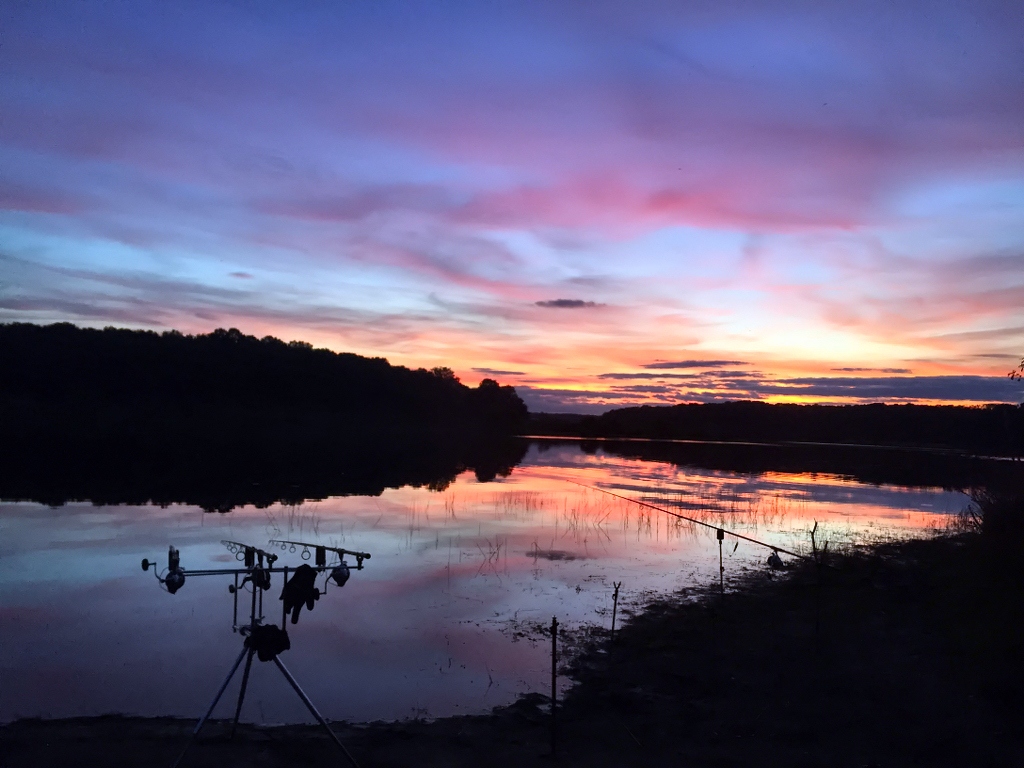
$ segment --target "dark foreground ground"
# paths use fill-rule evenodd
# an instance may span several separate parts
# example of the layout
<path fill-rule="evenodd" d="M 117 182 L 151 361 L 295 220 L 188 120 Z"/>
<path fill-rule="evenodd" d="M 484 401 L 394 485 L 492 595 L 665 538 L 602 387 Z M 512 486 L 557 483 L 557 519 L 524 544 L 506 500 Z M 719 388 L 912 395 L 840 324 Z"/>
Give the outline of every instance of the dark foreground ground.
<path fill-rule="evenodd" d="M 863 549 L 833 557 L 821 577 L 811 564 L 772 579 L 758 573 L 730 595 L 690 594 L 654 606 L 623 628 L 612 645 L 605 640 L 581 654 L 571 671 L 578 681 L 558 715 L 558 764 L 576 766 L 668 765 L 675 766 L 1024 766 L 1024 597 L 1019 538 L 989 531 Z M 519 766 L 551 763 L 547 704 L 537 696 L 487 716 L 335 728 L 362 766 Z M 193 721 L 104 717 L 64 721 L 22 721 L 0 728 L 0 766 L 168 766 L 188 737 Z M 224 723 L 215 723 L 189 754 L 183 766 L 292 766 L 345 764 L 332 744 L 314 727 L 243 727 L 233 742 L 226 741 Z"/>

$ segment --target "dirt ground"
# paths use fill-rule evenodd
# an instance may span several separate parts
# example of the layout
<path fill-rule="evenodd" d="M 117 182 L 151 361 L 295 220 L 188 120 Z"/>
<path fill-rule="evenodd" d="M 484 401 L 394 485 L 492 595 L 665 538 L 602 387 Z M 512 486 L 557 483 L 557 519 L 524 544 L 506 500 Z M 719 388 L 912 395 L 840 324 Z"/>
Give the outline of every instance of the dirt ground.
<path fill-rule="evenodd" d="M 558 711 L 556 756 L 551 756 L 551 723 L 546 700 L 537 694 L 485 716 L 334 728 L 361 766 L 517 766 L 556 763 L 568 766 L 915 766 L 1024 766 L 1024 587 L 1019 546 L 974 533 L 864 548 L 833 556 L 823 570 L 805 563 L 771 579 L 768 572 L 749 575 L 729 593 L 690 592 L 653 605 L 618 632 L 613 644 L 606 637 L 589 645 L 567 671 L 578 681 Z M 106 717 L 58 721 L 23 720 L 0 728 L 0 767 L 170 765 L 186 741 L 194 721 Z M 242 727 L 230 742 L 223 721 L 209 726 L 181 766 L 309 766 L 349 764 L 321 731 L 312 727 Z"/>

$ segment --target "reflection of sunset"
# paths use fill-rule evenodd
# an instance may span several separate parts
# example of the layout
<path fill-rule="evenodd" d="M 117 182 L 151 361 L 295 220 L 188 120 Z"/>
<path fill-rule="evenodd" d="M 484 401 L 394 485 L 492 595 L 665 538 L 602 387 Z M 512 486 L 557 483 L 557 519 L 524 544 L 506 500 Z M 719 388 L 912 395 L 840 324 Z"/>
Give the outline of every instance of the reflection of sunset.
<path fill-rule="evenodd" d="M 138 561 L 177 545 L 186 569 L 224 562 L 223 538 L 260 544 L 279 537 L 370 551 L 374 555 L 342 590 L 332 589 L 293 631 L 289 665 L 331 717 L 361 720 L 480 711 L 544 684 L 544 648 L 536 642 L 536 628 L 555 614 L 564 626 L 607 625 L 613 581 L 624 582 L 622 608 L 636 607 L 646 596 L 711 584 L 718 578 L 715 526 L 800 553 L 809 550 L 809 529 L 818 522 L 818 540 L 837 548 L 878 538 L 914 536 L 944 523 L 968 502 L 964 495 L 932 488 L 869 485 L 837 474 L 788 472 L 740 473 L 624 458 L 599 449 L 586 454 L 577 443 L 534 443 L 524 462 L 502 481 L 480 484 L 467 472 L 441 491 L 407 487 L 388 490 L 378 497 L 352 496 L 211 515 L 190 507 L 96 507 L 74 503 L 53 510 L 33 504 L 4 504 L 0 570 L 0 619 L 16 615 L 24 620 L 4 622 L 5 660 L 36 652 L 61 660 L 56 675 L 84 681 L 75 695 L 32 675 L 31 666 L 3 664 L 0 671 L 20 714 L 74 715 L 110 711 L 189 714 L 206 703 L 210 681 L 236 651 L 228 626 L 230 598 L 217 580 L 191 580 L 172 598 L 141 578 Z M 741 573 L 764 568 L 767 547 L 725 537 L 726 584 Z M 248 719 L 297 720 L 305 713 L 271 697 L 263 677 L 256 677 L 252 696 L 264 709 L 245 712 Z M 682 520 L 600 492 L 597 487 L 667 508 L 713 528 Z M 38 565 L 48 557 L 60 557 L 64 582 L 57 592 Z M 115 663 L 100 652 L 126 631 L 134 639 Z M 368 692 L 357 699 L 335 695 L 351 686 Z M 132 685 L 98 684 L 130 673 Z M 150 691 L 162 690 L 158 710 Z"/>

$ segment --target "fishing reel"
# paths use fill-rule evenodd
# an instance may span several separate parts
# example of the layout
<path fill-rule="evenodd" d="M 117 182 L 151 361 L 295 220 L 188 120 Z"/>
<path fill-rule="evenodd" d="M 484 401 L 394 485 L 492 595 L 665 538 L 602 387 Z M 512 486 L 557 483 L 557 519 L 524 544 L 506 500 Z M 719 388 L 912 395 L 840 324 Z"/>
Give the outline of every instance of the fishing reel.
<path fill-rule="evenodd" d="M 170 594 L 174 594 L 185 584 L 185 572 L 180 566 L 180 558 L 179 551 L 171 545 L 168 552 L 168 565 L 164 575 L 162 577 L 157 570 L 157 564 L 146 559 L 142 560 L 141 564 L 143 571 L 148 571 L 151 566 L 159 583 L 164 586 Z"/>

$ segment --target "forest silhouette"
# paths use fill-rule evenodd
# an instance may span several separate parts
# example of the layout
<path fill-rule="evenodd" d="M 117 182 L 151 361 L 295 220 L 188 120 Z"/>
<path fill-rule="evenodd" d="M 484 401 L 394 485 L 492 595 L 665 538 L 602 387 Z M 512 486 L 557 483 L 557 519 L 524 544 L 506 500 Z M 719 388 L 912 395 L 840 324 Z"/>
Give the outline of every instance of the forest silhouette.
<path fill-rule="evenodd" d="M 222 511 L 243 503 L 267 504 L 277 501 L 355 493 L 378 494 L 386 487 L 408 484 L 442 487 L 467 468 L 484 481 L 509 472 L 522 456 L 523 446 L 509 438 L 524 427 L 528 411 L 513 389 L 486 378 L 475 388 L 464 386 L 450 369 L 416 370 L 390 365 L 387 360 L 312 348 L 310 344 L 249 336 L 233 328 L 195 336 L 111 328 L 96 330 L 65 325 L 0 324 L 0 355 L 5 373 L 0 379 L 0 496 L 59 503 L 78 498 L 101 502 L 187 502 Z"/>
<path fill-rule="evenodd" d="M 567 414 L 534 414 L 528 427 L 533 434 L 612 438 L 635 438 L 713 441 L 749 441 L 771 443 L 785 442 L 949 449 L 963 452 L 1018 457 L 1024 452 L 1024 407 L 1000 404 L 973 407 L 905 404 L 830 405 L 774 404 L 750 401 L 720 403 L 630 407 L 612 410 L 597 416 L 582 416 Z"/>
<path fill-rule="evenodd" d="M 805 474 L 838 476 L 864 484 L 912 487 L 938 487 L 954 490 L 967 490 L 979 488 L 1016 489 L 1024 486 L 1024 464 L 1013 461 L 996 461 L 955 452 L 892 447 L 868 447 L 851 445 L 723 443 L 678 442 L 657 440 L 615 439 L 583 439 L 574 441 L 584 453 L 594 454 L 598 452 L 627 459 L 671 464 L 689 469 L 750 475 L 781 474 Z M 551 438 L 538 443 L 541 451 L 560 444 L 560 438 Z"/>

